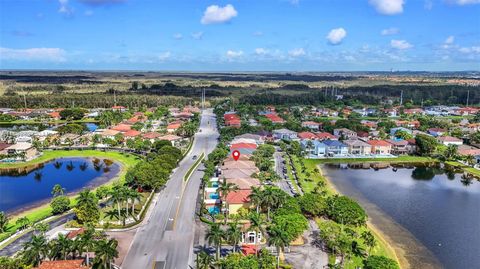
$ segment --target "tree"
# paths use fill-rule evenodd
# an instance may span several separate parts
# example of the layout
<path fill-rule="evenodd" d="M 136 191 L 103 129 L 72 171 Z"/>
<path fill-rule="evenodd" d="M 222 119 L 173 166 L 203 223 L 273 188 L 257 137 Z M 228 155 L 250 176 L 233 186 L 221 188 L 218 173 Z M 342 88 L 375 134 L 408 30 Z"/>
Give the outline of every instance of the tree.
<path fill-rule="evenodd" d="M 97 200 L 95 194 L 88 189 L 87 189 L 79 193 L 79 195 L 76 199 L 77 203 L 74 210 L 77 217 L 79 223 L 83 224 L 84 223 L 97 223 L 100 217 L 100 212 L 98 207 Z"/>
<path fill-rule="evenodd" d="M 237 222 L 233 223 L 230 223 L 228 228 L 226 232 L 227 241 L 233 246 L 233 252 L 236 252 L 236 247 L 238 243 L 241 239 L 242 237 L 242 233 L 240 227 Z"/>
<path fill-rule="evenodd" d="M 23 216 L 25 217 L 18 218 L 16 222 L 16 225 L 18 225 L 20 229 L 21 230 L 25 229 L 29 226 L 30 222 L 31 221 L 27 218 L 29 217 Z"/>
<path fill-rule="evenodd" d="M 9 219 L 7 215 L 2 211 L 0 213 L 0 233 L 6 232 L 9 221 Z"/>
<path fill-rule="evenodd" d="M 34 230 L 38 232 L 40 232 L 40 234 L 45 236 L 46 232 L 50 229 L 50 225 L 48 223 L 44 222 L 39 222 L 34 225 Z"/>
<path fill-rule="evenodd" d="M 98 200 L 101 200 L 105 198 L 109 195 L 110 191 L 110 187 L 103 185 L 96 189 L 95 194 Z"/>
<path fill-rule="evenodd" d="M 281 207 L 286 200 L 286 193 L 276 187 L 268 186 L 262 191 L 263 198 L 262 201 L 263 206 L 267 208 L 267 218 L 269 222 L 270 220 L 270 212 L 272 208 L 277 208 Z"/>
<path fill-rule="evenodd" d="M 52 212 L 54 215 L 63 213 L 69 210 L 70 208 L 70 199 L 67 197 L 63 195 L 61 195 L 53 198 L 50 204 L 51 209 L 52 207 Z"/>
<path fill-rule="evenodd" d="M 221 228 L 219 224 L 215 223 L 211 223 L 209 229 L 206 234 L 206 241 L 207 239 L 209 244 L 214 244 L 216 248 L 216 260 L 218 261 L 220 258 L 220 251 L 222 239 L 224 238 L 224 232 Z"/>
<path fill-rule="evenodd" d="M 405 140 L 408 140 L 413 138 L 413 135 L 410 133 L 404 130 L 400 130 L 402 129 L 395 131 L 395 137 Z"/>
<path fill-rule="evenodd" d="M 267 243 L 270 247 L 272 245 L 276 247 L 277 255 L 277 268 L 279 268 L 280 260 L 280 255 L 284 248 L 288 246 L 290 242 L 288 235 L 281 227 L 274 225 L 275 226 L 271 226 L 268 230 L 268 234 Z"/>
<path fill-rule="evenodd" d="M 436 149 L 438 144 L 435 138 L 431 136 L 423 134 L 418 134 L 415 138 L 416 144 L 418 148 L 421 155 L 426 156 L 431 155 Z"/>
<path fill-rule="evenodd" d="M 229 182 L 223 181 L 217 189 L 216 191 L 220 194 L 222 201 L 227 209 L 228 208 L 227 201 L 226 203 L 226 198 L 230 192 L 234 192 L 238 190 L 239 190 L 239 188 L 236 184 Z M 225 224 L 228 220 L 228 216 L 229 212 L 228 213 L 225 209 Z"/>
<path fill-rule="evenodd" d="M 356 226 L 363 225 L 366 223 L 367 216 L 363 208 L 355 201 L 348 197 L 335 195 L 328 198 L 327 201 L 328 208 L 327 209 L 327 215 L 333 220 L 339 223 L 343 224 L 356 225 Z"/>
<path fill-rule="evenodd" d="M 361 235 L 361 237 L 364 241 L 365 245 L 369 248 L 369 253 L 374 248 L 377 243 L 375 238 L 373 234 L 369 231 L 364 231 Z"/>
<path fill-rule="evenodd" d="M 264 229 L 265 224 L 265 220 L 263 216 L 260 214 L 255 212 L 251 212 L 249 216 L 250 228 L 253 232 L 254 230 L 256 234 L 255 243 L 255 250 L 257 255 L 258 253 L 258 248 L 259 234 L 262 233 L 264 234 L 265 228 Z"/>
<path fill-rule="evenodd" d="M 400 268 L 397 262 L 396 261 L 386 257 L 382 256 L 371 255 L 364 262 L 364 268 L 367 269 L 398 269 Z"/>
<path fill-rule="evenodd" d="M 84 116 L 85 111 L 83 109 L 77 108 L 68 108 L 70 109 L 65 109 L 61 111 L 59 113 L 62 120 L 79 120 L 83 118 Z"/>
<path fill-rule="evenodd" d="M 196 268 L 199 269 L 209 269 L 213 267 L 214 262 L 214 258 L 204 251 L 202 251 L 196 255 Z"/>
<path fill-rule="evenodd" d="M 44 257 L 46 257 L 47 253 L 47 241 L 45 237 L 41 235 L 33 235 L 30 241 L 24 243 L 23 247 L 23 251 L 21 252 L 21 256 L 26 263 L 34 266 L 38 266 L 41 262 Z"/>
<path fill-rule="evenodd" d="M 117 240 L 113 239 L 106 240 L 104 239 L 96 242 L 95 249 L 95 255 L 93 268 L 100 269 L 110 269 L 112 268 L 111 263 L 113 262 L 114 258 L 118 257 L 118 252 L 117 248 L 118 244 Z"/>
<path fill-rule="evenodd" d="M 453 159 L 457 156 L 458 146 L 458 145 L 451 144 L 449 145 L 448 145 L 444 152 L 444 155 L 447 160 Z"/>
<path fill-rule="evenodd" d="M 67 235 L 60 233 L 57 238 L 58 239 L 55 239 L 54 243 L 56 246 L 56 248 L 59 252 L 61 259 L 66 260 L 68 255 L 70 254 L 72 247 L 72 240 L 65 236 Z"/>
<path fill-rule="evenodd" d="M 311 216 L 318 216 L 324 214 L 327 208 L 327 206 L 326 199 L 320 194 L 308 193 L 306 194 L 298 197 L 298 202 L 303 212 Z"/>
<path fill-rule="evenodd" d="M 250 202 L 254 205 L 256 206 L 256 212 L 259 213 L 259 207 L 261 206 L 263 197 L 262 192 L 262 191 L 260 188 L 252 186 L 251 189 L 251 193 L 249 196 Z"/>
<path fill-rule="evenodd" d="M 126 190 L 127 187 L 120 185 L 115 185 L 110 192 L 110 196 L 109 201 L 113 203 L 113 204 L 117 204 L 118 215 L 118 219 L 120 219 L 122 218 L 121 209 L 121 203 L 122 203 L 126 200 L 127 188 Z"/>
<path fill-rule="evenodd" d="M 93 227 L 88 227 L 90 228 L 85 229 L 84 233 L 79 236 L 79 248 L 81 251 L 85 250 L 86 254 L 86 261 L 87 267 L 90 263 L 89 258 L 89 252 L 95 248 L 96 243 L 94 239 L 95 229 L 94 231 Z"/>

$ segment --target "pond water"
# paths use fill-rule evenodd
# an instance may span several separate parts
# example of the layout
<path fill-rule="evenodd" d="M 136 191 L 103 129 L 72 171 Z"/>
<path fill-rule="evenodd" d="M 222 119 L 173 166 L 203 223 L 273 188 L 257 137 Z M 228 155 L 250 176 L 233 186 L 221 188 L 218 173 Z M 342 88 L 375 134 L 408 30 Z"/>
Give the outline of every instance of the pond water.
<path fill-rule="evenodd" d="M 48 202 L 52 196 L 51 192 L 54 185 L 59 184 L 69 193 L 77 192 L 86 187 L 94 187 L 102 184 L 108 181 L 117 175 L 120 170 L 120 165 L 109 160 L 104 160 L 89 158 L 61 158 L 39 165 L 18 169 L 0 170 L 0 211 L 12 212 L 29 208 L 44 202 Z"/>
<path fill-rule="evenodd" d="M 370 216 L 369 208 L 378 208 L 396 223 L 389 225 L 384 223 L 380 229 L 386 231 L 387 236 L 395 232 L 394 226 L 399 225 L 404 228 L 429 250 L 438 261 L 429 260 L 426 253 L 423 258 L 420 250 L 418 253 L 409 253 L 409 249 L 421 249 L 414 246 L 415 240 L 397 242 L 413 260 L 418 259 L 433 264 L 432 268 L 440 267 L 456 269 L 465 269 L 480 268 L 480 182 L 474 179 L 467 179 L 460 174 L 452 172 L 447 172 L 439 167 L 418 167 L 394 169 L 390 167 L 385 169 L 354 169 L 343 166 L 342 170 L 339 165 L 326 165 L 321 168 L 325 174 L 341 193 L 356 198 L 367 210 Z M 393 238 L 401 238 L 393 234 Z"/>

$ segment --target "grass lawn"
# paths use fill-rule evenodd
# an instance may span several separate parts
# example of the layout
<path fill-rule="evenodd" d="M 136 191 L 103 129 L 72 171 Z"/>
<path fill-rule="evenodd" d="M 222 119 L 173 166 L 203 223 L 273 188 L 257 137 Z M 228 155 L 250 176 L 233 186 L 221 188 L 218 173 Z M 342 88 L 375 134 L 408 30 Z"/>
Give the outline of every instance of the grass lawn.
<path fill-rule="evenodd" d="M 138 156 L 130 154 L 125 154 L 117 152 L 105 152 L 93 150 L 84 150 L 86 151 L 74 150 L 69 151 L 63 150 L 56 151 L 45 151 L 42 156 L 32 161 L 20 163 L 4 163 L 0 164 L 0 168 L 12 168 L 25 166 L 27 165 L 40 163 L 57 158 L 68 157 L 94 157 L 104 159 L 110 159 L 118 162 L 122 164 L 122 168 L 118 175 L 115 179 L 118 180 L 123 181 L 128 168 L 132 167 L 141 160 Z M 7 232 L 0 234 L 0 242 L 12 234 L 19 228 L 15 223 L 18 218 L 26 216 L 30 221 L 32 223 L 42 220 L 52 215 L 50 205 L 46 204 L 23 212 L 14 216 L 10 216 L 10 224 L 7 229 Z M 75 199 L 76 195 L 70 197 L 72 208 L 75 204 Z M 111 182 L 106 184 L 112 184 L 112 180 Z"/>
<path fill-rule="evenodd" d="M 475 177 L 480 178 L 480 170 L 476 169 L 472 167 L 461 163 L 456 161 L 446 161 L 445 163 L 448 165 L 454 166 L 454 167 L 463 169 L 465 171 L 469 173 L 474 175 Z"/>
<path fill-rule="evenodd" d="M 346 163 L 373 162 L 378 163 L 382 162 L 397 163 L 412 163 L 433 162 L 437 162 L 437 160 L 433 158 L 420 156 L 414 156 L 405 155 L 395 158 L 340 158 L 318 159 L 305 159 L 306 162 L 315 162 L 316 164 L 327 163 Z"/>

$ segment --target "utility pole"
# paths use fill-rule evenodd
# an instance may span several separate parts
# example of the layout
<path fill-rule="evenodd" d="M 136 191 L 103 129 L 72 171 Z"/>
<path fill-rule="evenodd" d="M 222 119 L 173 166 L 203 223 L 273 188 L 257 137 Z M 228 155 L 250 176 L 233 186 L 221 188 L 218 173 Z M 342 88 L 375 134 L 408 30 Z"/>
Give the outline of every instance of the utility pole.
<path fill-rule="evenodd" d="M 24 102 L 25 110 L 27 110 L 27 106 L 26 95 L 26 90 L 24 90 Z"/>
<path fill-rule="evenodd" d="M 466 106 L 470 105 L 469 104 L 469 89 L 467 92 L 467 97 Z"/>
<path fill-rule="evenodd" d="M 400 102 L 400 106 L 402 106 L 403 102 L 403 90 L 401 91 Z"/>

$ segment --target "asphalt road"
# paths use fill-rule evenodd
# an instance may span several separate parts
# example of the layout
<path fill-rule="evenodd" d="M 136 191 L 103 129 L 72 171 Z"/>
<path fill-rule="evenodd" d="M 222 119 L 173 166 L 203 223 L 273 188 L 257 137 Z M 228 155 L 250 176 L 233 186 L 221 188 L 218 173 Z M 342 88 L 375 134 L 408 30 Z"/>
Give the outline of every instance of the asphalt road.
<path fill-rule="evenodd" d="M 202 175 L 201 166 L 192 175 L 187 184 L 183 180 L 187 170 L 196 162 L 191 158 L 195 155 L 200 156 L 203 152 L 207 156 L 216 146 L 219 134 L 216 128 L 216 119 L 211 109 L 202 112 L 200 127 L 201 132 L 196 133 L 191 152 L 180 162 L 179 166 L 173 173 L 165 188 L 160 193 L 149 218 L 139 227 L 126 257 L 121 267 L 125 269 L 152 268 L 157 261 L 164 269 L 184 269 L 193 264 L 193 244 L 195 225 L 195 207 Z"/>
<path fill-rule="evenodd" d="M 281 153 L 277 151 L 277 152 L 274 153 L 275 169 L 276 173 L 278 174 L 281 179 L 281 180 L 275 182 L 275 186 L 276 185 L 281 189 L 291 196 L 295 195 L 295 191 L 287 182 L 288 179 L 284 176 L 283 170 L 285 166 L 283 163 L 283 158 Z"/>

